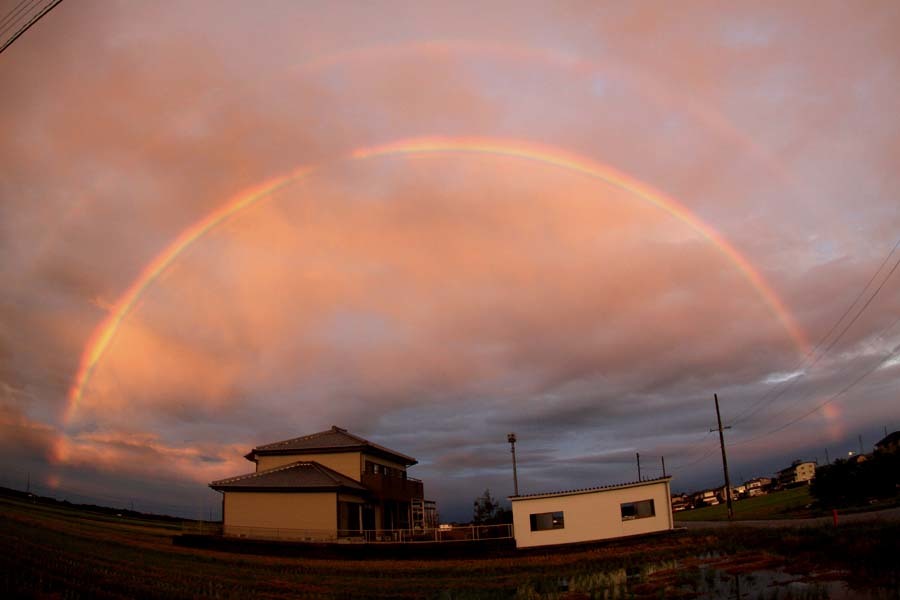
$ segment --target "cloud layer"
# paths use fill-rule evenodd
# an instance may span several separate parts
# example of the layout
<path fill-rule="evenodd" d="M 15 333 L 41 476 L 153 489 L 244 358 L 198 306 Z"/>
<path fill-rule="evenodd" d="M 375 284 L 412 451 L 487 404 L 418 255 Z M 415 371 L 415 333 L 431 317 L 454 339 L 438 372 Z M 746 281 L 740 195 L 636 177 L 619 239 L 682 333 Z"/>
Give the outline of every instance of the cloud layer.
<path fill-rule="evenodd" d="M 712 393 L 719 392 L 734 445 L 732 463 L 749 477 L 794 459 L 846 451 L 862 433 L 870 446 L 896 419 L 899 274 L 884 278 L 900 256 L 892 254 L 856 307 L 883 286 L 856 322 L 835 326 L 900 236 L 897 99 L 900 12 L 888 1 L 862 14 L 838 4 L 755 4 L 742 7 L 643 5 L 636 7 L 521 5 L 464 6 L 202 5 L 168 8 L 130 3 L 62 5 L 3 54 L 0 66 L 3 169 L 0 178 L 0 272 L 6 285 L 0 305 L 0 439 L 11 486 L 26 479 L 72 497 L 145 502 L 147 508 L 189 514 L 210 501 L 205 482 L 246 470 L 241 454 L 254 445 L 340 425 L 420 459 L 417 472 L 446 517 L 464 519 L 472 498 L 488 486 L 499 496 L 512 492 L 505 432 L 517 431 L 523 491 L 544 491 L 634 479 L 636 451 L 654 475 L 663 455 L 679 489 L 717 482 Z M 571 171 L 518 158 L 469 153 L 348 159 L 353 149 L 427 136 L 515 139 L 552 146 L 620 170 L 676 198 L 737 247 L 776 291 L 819 351 L 808 360 L 733 262 L 696 231 L 636 196 Z M 186 229 L 250 186 L 313 163 L 321 167 L 198 238 L 141 296 L 96 366 L 71 421 L 65 423 L 66 397 L 91 334 L 145 267 Z"/>

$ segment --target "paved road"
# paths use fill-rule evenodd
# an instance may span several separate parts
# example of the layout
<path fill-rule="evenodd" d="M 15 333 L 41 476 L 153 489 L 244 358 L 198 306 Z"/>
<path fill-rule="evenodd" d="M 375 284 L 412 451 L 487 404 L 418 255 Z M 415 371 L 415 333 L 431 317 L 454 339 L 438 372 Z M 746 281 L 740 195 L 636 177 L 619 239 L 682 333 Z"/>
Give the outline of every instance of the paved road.
<path fill-rule="evenodd" d="M 827 517 L 799 519 L 763 520 L 740 520 L 732 522 L 726 521 L 686 521 L 682 522 L 676 521 L 676 527 L 684 527 L 691 529 L 715 528 L 732 526 L 749 527 L 809 527 L 827 525 L 832 525 L 832 517 Z M 838 526 L 843 523 L 872 522 L 891 522 L 900 521 L 900 507 L 875 511 L 838 515 Z"/>

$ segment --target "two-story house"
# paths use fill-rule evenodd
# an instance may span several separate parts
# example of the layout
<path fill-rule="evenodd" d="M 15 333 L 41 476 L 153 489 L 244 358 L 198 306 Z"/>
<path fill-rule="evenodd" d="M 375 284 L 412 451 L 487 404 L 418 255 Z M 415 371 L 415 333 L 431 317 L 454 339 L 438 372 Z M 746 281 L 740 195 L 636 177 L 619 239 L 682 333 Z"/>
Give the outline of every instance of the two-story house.
<path fill-rule="evenodd" d="M 424 500 L 422 481 L 407 476 L 407 468 L 418 463 L 414 458 L 371 442 L 335 426 L 329 430 L 253 448 L 245 457 L 256 464 L 255 472 L 213 482 L 209 486 L 223 494 L 223 519 L 225 535 L 323 540 L 383 533 L 387 530 L 399 530 L 425 526 L 429 512 L 433 513 L 435 504 Z"/>

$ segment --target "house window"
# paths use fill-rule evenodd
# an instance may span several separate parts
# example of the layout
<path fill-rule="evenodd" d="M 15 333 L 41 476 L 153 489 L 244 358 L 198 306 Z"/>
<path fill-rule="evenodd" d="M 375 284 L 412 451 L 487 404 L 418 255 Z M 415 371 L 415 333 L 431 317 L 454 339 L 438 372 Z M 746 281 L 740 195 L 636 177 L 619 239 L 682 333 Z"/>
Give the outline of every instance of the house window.
<path fill-rule="evenodd" d="M 655 516 L 654 500 L 652 499 L 635 502 L 623 503 L 621 505 L 621 516 L 623 521 L 651 517 Z"/>
<path fill-rule="evenodd" d="M 530 523 L 532 531 L 536 531 L 556 529 L 564 529 L 564 513 L 560 511 L 558 512 L 538 513 L 530 515 Z"/>
<path fill-rule="evenodd" d="M 385 477 L 398 477 L 406 478 L 406 473 L 402 470 L 372 462 L 367 460 L 365 463 L 365 472 L 368 474 L 372 474 L 381 475 Z"/>

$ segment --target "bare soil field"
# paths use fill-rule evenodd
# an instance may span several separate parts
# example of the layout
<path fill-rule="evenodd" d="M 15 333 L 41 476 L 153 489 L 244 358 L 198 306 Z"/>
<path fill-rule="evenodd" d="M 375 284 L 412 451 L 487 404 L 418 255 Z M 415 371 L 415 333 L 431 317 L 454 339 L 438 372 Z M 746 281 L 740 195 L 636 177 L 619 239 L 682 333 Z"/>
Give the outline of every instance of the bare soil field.
<path fill-rule="evenodd" d="M 306 556 L 272 556 L 183 547 L 172 543 L 181 530 L 177 523 L 96 514 L 77 509 L 31 503 L 16 498 L 0 497 L 0 597 L 58 598 L 429 598 L 452 599 L 501 598 L 828 598 L 900 598 L 900 524 L 894 521 L 852 523 L 845 526 L 791 527 L 752 529 L 735 525 L 727 528 L 682 530 L 663 536 L 524 553 L 488 550 L 470 558 L 431 556 L 424 558 L 383 558 L 371 553 L 364 559 Z"/>

